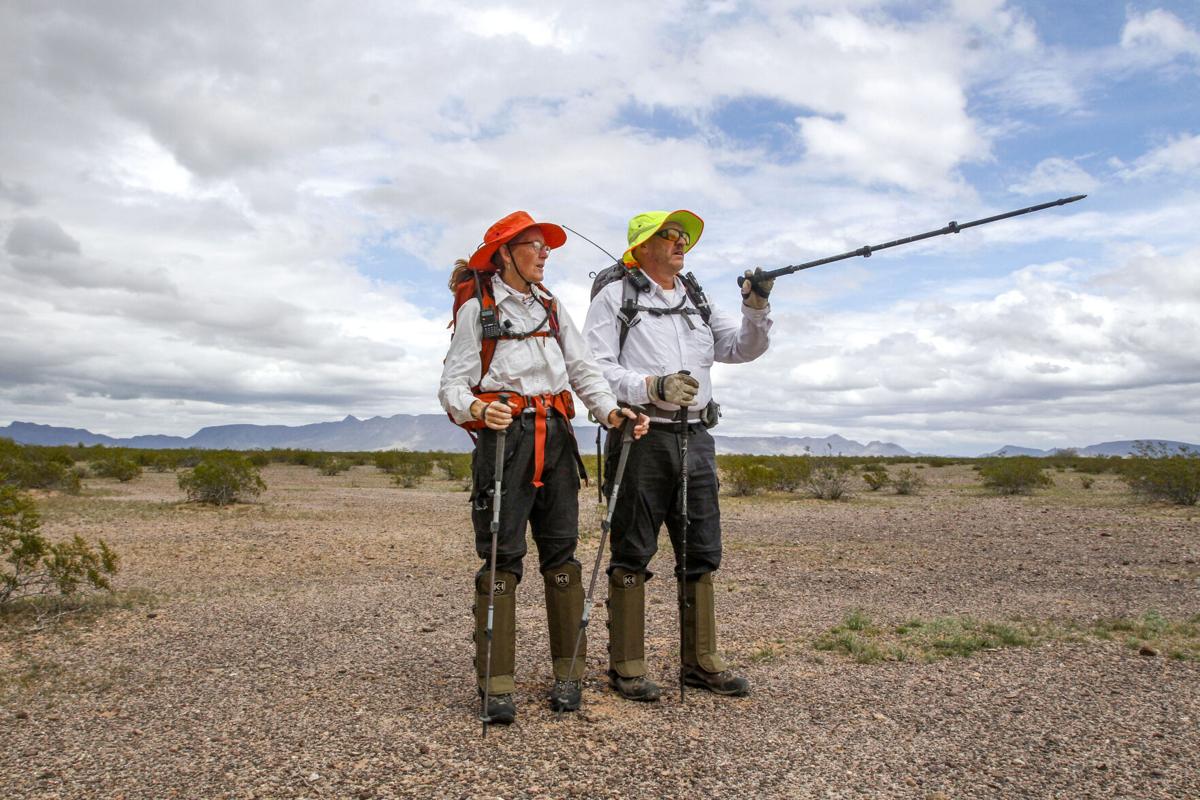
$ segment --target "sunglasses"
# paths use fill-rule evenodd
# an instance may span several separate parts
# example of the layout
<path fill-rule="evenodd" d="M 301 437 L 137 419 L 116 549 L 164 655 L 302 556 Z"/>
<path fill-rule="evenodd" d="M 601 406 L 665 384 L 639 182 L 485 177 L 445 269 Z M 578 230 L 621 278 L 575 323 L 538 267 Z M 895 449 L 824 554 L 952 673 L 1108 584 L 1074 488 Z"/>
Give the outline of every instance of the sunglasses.
<path fill-rule="evenodd" d="M 684 246 L 689 246 L 691 242 L 690 237 L 686 232 L 672 228 L 662 228 L 655 232 L 656 235 L 673 243 L 681 239 Z"/>
<path fill-rule="evenodd" d="M 540 253 L 549 253 L 551 250 L 550 246 L 540 241 L 533 240 L 531 241 L 517 242 L 507 244 L 510 248 L 512 247 L 526 245 L 534 246 L 536 251 Z"/>

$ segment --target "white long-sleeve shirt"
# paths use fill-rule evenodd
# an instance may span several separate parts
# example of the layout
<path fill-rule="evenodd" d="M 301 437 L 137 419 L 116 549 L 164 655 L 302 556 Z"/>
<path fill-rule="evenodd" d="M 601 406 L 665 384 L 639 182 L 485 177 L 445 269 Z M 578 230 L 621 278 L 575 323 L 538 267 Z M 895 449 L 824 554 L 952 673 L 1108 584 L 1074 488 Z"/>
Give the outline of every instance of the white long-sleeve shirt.
<path fill-rule="evenodd" d="M 476 399 L 471 390 L 476 384 L 485 392 L 508 390 L 527 396 L 559 393 L 571 387 L 596 418 L 607 422 L 608 414 L 617 407 L 616 399 L 577 328 L 561 304 L 556 308 L 560 335 L 522 339 L 503 339 L 498 342 L 487 374 L 482 376 L 480 355 L 481 339 L 480 308 L 478 299 L 472 298 L 461 306 L 456 317 L 455 329 L 443 368 L 438 394 L 442 407 L 460 424 L 471 420 L 470 407 Z M 500 324 L 511 323 L 510 333 L 521 333 L 549 329 L 544 308 L 532 295 L 522 295 L 495 275 L 491 279 Z M 544 302 L 550 299 L 535 286 L 531 288 Z"/>
<path fill-rule="evenodd" d="M 701 383 L 692 410 L 702 409 L 712 398 L 711 367 L 714 362 L 744 363 L 755 359 L 767 351 L 771 324 L 769 305 L 761 310 L 742 305 L 741 321 L 714 306 L 707 326 L 699 314 L 688 315 L 692 328 L 681 314 L 657 315 L 640 310 L 621 350 L 619 313 L 623 294 L 623 280 L 606 285 L 593 299 L 585 320 L 584 337 L 619 401 L 643 405 L 650 403 L 645 378 L 686 370 Z M 676 277 L 674 290 L 667 292 L 653 280 L 650 291 L 637 294 L 637 304 L 644 307 L 673 308 L 686 296 L 682 281 Z M 664 403 L 657 405 L 661 417 L 670 417 L 680 406 Z"/>

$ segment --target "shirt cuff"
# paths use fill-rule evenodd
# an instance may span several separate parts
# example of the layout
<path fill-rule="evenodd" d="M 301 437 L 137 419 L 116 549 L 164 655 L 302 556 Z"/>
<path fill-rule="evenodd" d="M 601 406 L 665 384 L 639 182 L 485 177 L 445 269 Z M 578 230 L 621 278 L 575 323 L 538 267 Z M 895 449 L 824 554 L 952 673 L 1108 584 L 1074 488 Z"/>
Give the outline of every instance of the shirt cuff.
<path fill-rule="evenodd" d="M 470 394 L 466 394 L 456 400 L 451 409 L 451 414 L 455 423 L 461 425 L 474 420 L 470 410 L 472 405 L 478 398 Z"/>
<path fill-rule="evenodd" d="M 743 302 L 741 305 L 743 315 L 753 321 L 758 322 L 766 320 L 771 309 L 769 302 L 761 309 L 757 309 L 747 305 Z"/>

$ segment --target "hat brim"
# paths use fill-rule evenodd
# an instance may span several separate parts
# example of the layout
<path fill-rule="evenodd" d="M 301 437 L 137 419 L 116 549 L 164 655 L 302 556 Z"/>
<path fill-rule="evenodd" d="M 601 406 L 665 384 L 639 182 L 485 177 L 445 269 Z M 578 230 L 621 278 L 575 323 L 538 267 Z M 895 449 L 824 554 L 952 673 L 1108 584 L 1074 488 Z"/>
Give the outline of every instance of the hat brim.
<path fill-rule="evenodd" d="M 507 243 L 531 228 L 539 228 L 548 247 L 555 250 L 565 244 L 567 237 L 565 231 L 559 226 L 553 223 L 543 222 L 526 226 L 501 239 L 481 245 L 472 255 L 468 261 L 468 265 L 471 269 L 480 270 L 485 270 L 492 267 L 491 259 L 500 246 Z"/>
<path fill-rule="evenodd" d="M 637 261 L 632 255 L 632 251 L 655 235 L 667 222 L 676 222 L 688 234 L 690 242 L 684 249 L 685 253 L 689 252 L 697 243 L 704 229 L 704 221 L 691 211 L 680 209 L 667 214 L 658 225 L 641 233 L 629 246 L 621 259 L 627 264 L 633 264 Z"/>

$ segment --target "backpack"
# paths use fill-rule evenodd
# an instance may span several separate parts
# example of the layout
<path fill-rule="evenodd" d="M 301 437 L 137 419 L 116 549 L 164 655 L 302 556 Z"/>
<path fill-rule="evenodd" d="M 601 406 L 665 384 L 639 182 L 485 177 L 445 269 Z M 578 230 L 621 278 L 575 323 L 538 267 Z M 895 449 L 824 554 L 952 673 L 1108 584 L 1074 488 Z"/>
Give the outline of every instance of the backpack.
<path fill-rule="evenodd" d="M 618 280 L 623 280 L 622 300 L 618 316 L 620 326 L 618 355 L 622 351 L 630 329 L 640 322 L 638 312 L 645 311 L 655 316 L 682 315 L 690 328 L 696 329 L 689 316 L 698 314 L 705 325 L 709 324 L 712 310 L 703 291 L 693 273 L 679 275 L 687 296 L 676 306 L 669 309 L 654 308 L 638 305 L 638 294 L 651 291 L 650 279 L 636 266 L 627 266 L 622 262 L 617 262 L 595 274 L 590 296 L 593 300 L 604 287 Z M 693 307 L 685 306 L 689 299 Z"/>
<path fill-rule="evenodd" d="M 497 344 L 501 340 L 520 340 L 528 338 L 553 337 L 557 339 L 559 335 L 559 322 L 557 312 L 557 299 L 540 283 L 534 285 L 550 299 L 546 302 L 535 294 L 537 301 L 545 309 L 547 316 L 532 332 L 510 333 L 511 322 L 501 320 L 495 300 L 492 284 L 493 271 L 482 272 L 471 268 L 455 285 L 453 309 L 449 329 L 454 330 L 458 312 L 464 303 L 473 298 L 479 300 L 481 331 L 480 356 L 480 382 L 487 374 L 494 357 Z M 476 419 L 460 425 L 471 432 L 482 427 L 482 423 Z M 478 384 L 470 389 L 477 394 L 482 390 Z"/>

